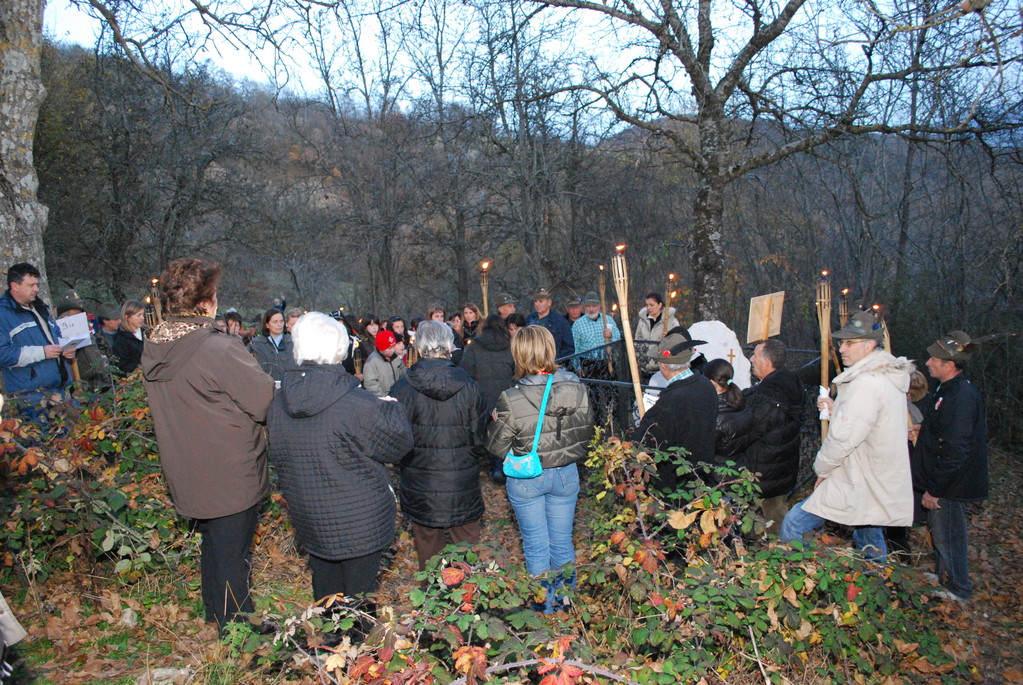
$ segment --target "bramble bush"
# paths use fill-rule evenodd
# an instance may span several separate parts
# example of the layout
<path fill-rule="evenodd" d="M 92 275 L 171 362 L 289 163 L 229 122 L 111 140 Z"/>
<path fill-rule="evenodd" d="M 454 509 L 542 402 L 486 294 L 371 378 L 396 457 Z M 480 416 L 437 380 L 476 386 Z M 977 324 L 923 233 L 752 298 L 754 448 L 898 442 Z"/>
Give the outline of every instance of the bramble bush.
<path fill-rule="evenodd" d="M 191 552 L 193 538 L 171 505 L 160 469 L 150 414 L 138 372 L 119 381 L 114 388 L 101 394 L 81 394 L 76 402 L 63 402 L 46 408 L 43 421 L 27 421 L 21 417 L 5 419 L 0 426 L 0 476 L 6 481 L 0 501 L 0 509 L 6 522 L 0 530 L 0 543 L 4 547 L 3 575 L 18 571 L 30 580 L 43 582 L 54 570 L 71 568 L 78 561 L 112 560 L 115 572 L 125 581 L 134 581 L 149 569 L 172 562 Z"/>

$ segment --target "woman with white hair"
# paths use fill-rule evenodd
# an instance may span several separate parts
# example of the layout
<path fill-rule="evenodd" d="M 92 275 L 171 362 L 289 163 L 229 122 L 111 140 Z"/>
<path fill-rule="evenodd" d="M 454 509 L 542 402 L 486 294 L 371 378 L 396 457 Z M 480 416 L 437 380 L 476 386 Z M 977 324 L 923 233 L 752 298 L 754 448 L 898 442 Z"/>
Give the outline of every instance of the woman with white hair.
<path fill-rule="evenodd" d="M 474 448 L 482 444 L 487 420 L 487 406 L 481 389 L 465 370 L 450 361 L 454 345 L 452 329 L 440 321 L 423 321 L 417 330 L 415 344 L 421 358 L 391 389 L 391 394 L 405 409 L 414 434 L 414 449 L 401 463 L 401 492 L 402 511 L 411 520 L 420 571 L 429 559 L 441 551 L 447 542 L 477 544 L 480 539 L 480 519 L 485 511 L 479 478 L 479 462 Z"/>
<path fill-rule="evenodd" d="M 270 450 L 297 539 L 309 556 L 314 596 L 317 600 L 338 593 L 353 597 L 374 592 L 383 551 L 390 545 L 395 535 L 396 503 L 385 464 L 396 463 L 412 448 L 412 433 L 403 411 L 395 402 L 383 402 L 359 386 L 359 381 L 341 367 L 349 348 L 349 335 L 343 324 L 320 312 L 310 312 L 299 318 L 292 331 L 296 367 L 286 371 L 268 415 Z M 370 614 L 375 607 L 368 601 L 364 608 Z"/>

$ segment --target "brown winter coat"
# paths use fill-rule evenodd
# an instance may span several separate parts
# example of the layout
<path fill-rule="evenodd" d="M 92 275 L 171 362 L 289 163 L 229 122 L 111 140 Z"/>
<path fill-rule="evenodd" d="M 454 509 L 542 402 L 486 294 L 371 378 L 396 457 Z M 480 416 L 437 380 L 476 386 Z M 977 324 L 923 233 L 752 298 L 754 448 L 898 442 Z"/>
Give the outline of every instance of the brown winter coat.
<path fill-rule="evenodd" d="M 152 330 L 144 348 L 141 366 L 152 413 L 162 466 L 176 508 L 181 515 L 199 519 L 217 518 L 241 512 L 259 502 L 268 491 L 265 433 L 260 425 L 265 421 L 274 390 L 274 383 L 237 339 L 214 330 L 212 318 L 200 317 L 172 317 Z"/>

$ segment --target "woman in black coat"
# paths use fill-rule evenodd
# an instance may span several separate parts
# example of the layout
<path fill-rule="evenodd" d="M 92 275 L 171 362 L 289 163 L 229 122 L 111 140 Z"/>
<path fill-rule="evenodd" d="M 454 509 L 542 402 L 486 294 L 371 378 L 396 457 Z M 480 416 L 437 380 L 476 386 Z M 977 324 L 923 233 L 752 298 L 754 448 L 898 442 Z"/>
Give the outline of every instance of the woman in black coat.
<path fill-rule="evenodd" d="M 345 371 L 341 365 L 349 349 L 349 336 L 343 324 L 319 312 L 310 312 L 299 319 L 292 332 L 296 361 L 301 365 L 284 371 L 281 387 L 273 399 L 267 420 L 271 454 L 297 539 L 309 554 L 314 596 L 318 599 L 338 593 L 353 596 L 374 592 L 383 551 L 390 545 L 395 535 L 396 503 L 385 464 L 396 463 L 412 448 L 412 431 L 400 406 L 392 402 L 382 402 L 359 386 L 359 381 Z"/>
<path fill-rule="evenodd" d="M 712 383 L 718 395 L 718 412 L 716 422 L 716 436 L 714 460 L 715 465 L 723 466 L 729 460 L 738 462 L 742 453 L 753 441 L 755 437 L 752 414 L 745 408 L 745 399 L 742 392 L 734 383 L 734 370 L 731 364 L 723 359 L 715 359 L 706 364 L 702 372 Z"/>
<path fill-rule="evenodd" d="M 480 386 L 486 400 L 488 414 L 493 411 L 502 392 L 515 384 L 514 363 L 511 355 L 510 346 L 511 334 L 505 319 L 496 313 L 486 319 L 481 328 L 481 332 L 465 347 L 460 364 Z M 489 455 L 491 479 L 497 483 L 505 483 L 505 476 L 502 469 L 503 457 Z"/>
<path fill-rule="evenodd" d="M 143 338 L 144 306 L 139 300 L 128 300 L 123 303 L 121 310 L 121 322 L 114 336 L 111 350 L 115 358 L 115 364 L 122 373 L 129 374 L 140 366 L 144 344 Z"/>
<path fill-rule="evenodd" d="M 450 541 L 453 545 L 464 541 L 475 545 L 480 539 L 479 520 L 485 511 L 479 479 L 479 466 L 475 448 L 482 443 L 488 417 L 487 406 L 480 388 L 464 369 L 456 367 L 450 359 L 453 348 L 453 332 L 445 323 L 424 320 L 416 331 L 416 346 L 421 358 L 392 386 L 390 393 L 405 409 L 413 431 L 415 448 L 401 463 L 401 494 L 402 512 L 411 520 L 420 569 Z"/>

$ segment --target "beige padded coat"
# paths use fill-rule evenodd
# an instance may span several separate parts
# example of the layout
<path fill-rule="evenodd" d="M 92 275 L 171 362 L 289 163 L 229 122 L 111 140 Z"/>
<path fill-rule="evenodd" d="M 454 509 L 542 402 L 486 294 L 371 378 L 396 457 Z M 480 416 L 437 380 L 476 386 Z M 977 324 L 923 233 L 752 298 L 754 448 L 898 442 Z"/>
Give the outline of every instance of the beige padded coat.
<path fill-rule="evenodd" d="M 838 391 L 827 436 L 816 457 L 814 469 L 818 477 L 825 479 L 802 506 L 806 511 L 843 525 L 910 526 L 914 517 L 908 443 L 906 399 L 912 363 L 903 357 L 896 358 L 882 350 L 875 350 L 834 378 Z"/>

